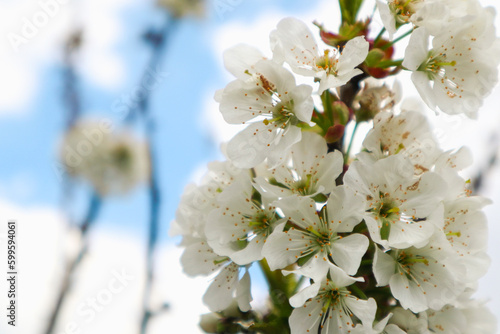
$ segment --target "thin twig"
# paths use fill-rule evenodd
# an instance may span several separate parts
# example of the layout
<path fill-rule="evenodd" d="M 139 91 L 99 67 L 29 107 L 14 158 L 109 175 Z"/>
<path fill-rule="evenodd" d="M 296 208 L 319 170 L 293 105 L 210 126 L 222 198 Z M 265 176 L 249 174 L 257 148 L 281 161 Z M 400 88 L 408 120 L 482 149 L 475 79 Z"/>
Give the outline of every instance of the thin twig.
<path fill-rule="evenodd" d="M 161 198 L 156 166 L 156 158 L 154 142 L 155 124 L 154 120 L 149 111 L 150 91 L 148 90 L 139 102 L 137 113 L 129 112 L 129 120 L 137 116 L 137 114 L 141 116 L 145 124 L 147 140 L 149 145 L 150 171 L 149 187 L 150 207 L 150 215 L 148 239 L 148 243 L 146 257 L 146 268 L 147 272 L 143 298 L 143 309 L 141 322 L 140 333 L 145 334 L 150 320 L 154 316 L 159 313 L 151 309 L 150 302 L 155 273 L 155 254 L 158 242 L 160 208 Z M 175 26 L 177 22 L 176 18 L 168 17 L 164 28 L 158 33 L 149 33 L 147 37 L 153 46 L 153 52 L 150 60 L 144 72 L 141 83 L 145 80 L 149 74 L 149 70 L 157 68 L 161 62 L 165 52 L 168 38 Z M 163 310 L 168 307 L 162 307 Z"/>
<path fill-rule="evenodd" d="M 48 326 L 44 333 L 49 334 L 53 333 L 61 310 L 68 293 L 71 289 L 71 285 L 73 281 L 73 275 L 87 253 L 88 251 L 88 232 L 95 221 L 101 207 L 101 198 L 94 193 L 91 198 L 87 214 L 80 226 L 81 236 L 81 245 L 77 256 L 72 259 L 67 266 L 67 269 L 61 284 L 61 289 L 59 293 L 55 307 L 51 314 Z"/>
<path fill-rule="evenodd" d="M 64 109 L 66 113 L 65 126 L 65 132 L 69 131 L 74 125 L 76 121 L 81 115 L 81 99 L 78 87 L 78 79 L 75 68 L 75 57 L 79 50 L 82 44 L 82 30 L 78 29 L 68 37 L 64 47 L 64 67 L 62 72 L 63 86 L 62 101 Z M 67 174 L 63 174 L 61 179 L 62 183 L 62 194 L 61 203 L 62 211 L 65 212 L 70 225 L 73 225 L 68 208 L 70 208 L 70 203 L 73 197 L 73 183 Z"/>
<path fill-rule="evenodd" d="M 75 68 L 75 56 L 80 48 L 82 43 L 82 30 L 77 30 L 69 36 L 64 47 L 64 67 L 62 75 L 64 84 L 62 99 L 66 113 L 65 130 L 69 131 L 74 125 L 81 113 L 81 101 L 77 84 L 78 80 Z M 82 238 L 82 244 L 78 256 L 68 262 L 67 266 L 67 270 L 62 280 L 61 288 L 57 297 L 56 304 L 50 316 L 49 322 L 45 333 L 49 334 L 53 333 L 64 302 L 70 289 L 73 274 L 87 251 L 85 238 L 89 227 L 94 220 L 101 202 L 97 200 L 97 196 L 93 195 L 91 198 L 89 208 L 86 216 L 80 226 L 79 226 Z M 62 208 L 68 208 L 72 194 L 73 186 L 71 180 L 65 175 L 63 175 L 62 184 Z M 72 226 L 69 212 L 66 215 Z"/>
<path fill-rule="evenodd" d="M 351 108 L 354 100 L 360 89 L 360 83 L 369 76 L 365 72 L 354 77 L 346 84 L 340 87 L 340 99 L 347 107 Z M 343 152 L 344 142 L 344 136 L 342 139 L 334 143 L 328 145 L 328 152 L 332 152 L 336 150 Z"/>
<path fill-rule="evenodd" d="M 77 85 L 77 75 L 75 69 L 74 59 L 76 54 L 80 48 L 82 43 L 82 30 L 78 30 L 69 36 L 65 46 L 64 59 L 65 66 L 63 74 L 64 80 L 63 100 L 69 115 L 66 120 L 66 128 L 68 129 L 72 127 L 81 114 L 81 101 Z"/>

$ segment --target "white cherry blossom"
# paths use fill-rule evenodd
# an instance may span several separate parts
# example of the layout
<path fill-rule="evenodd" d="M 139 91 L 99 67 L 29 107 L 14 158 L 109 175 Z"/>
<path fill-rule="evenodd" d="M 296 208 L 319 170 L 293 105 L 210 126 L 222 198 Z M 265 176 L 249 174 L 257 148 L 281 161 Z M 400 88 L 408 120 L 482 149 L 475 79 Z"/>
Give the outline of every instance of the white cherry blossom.
<path fill-rule="evenodd" d="M 129 192 L 141 183 L 146 183 L 149 176 L 149 152 L 145 141 L 140 139 L 128 129 L 114 131 L 95 120 L 86 119 L 78 122 L 65 134 L 62 143 L 60 157 L 65 169 L 72 176 L 88 182 L 100 196 L 109 196 L 125 194 Z"/>
<path fill-rule="evenodd" d="M 479 17 L 485 17 L 486 13 L 492 9 L 488 8 L 483 8 L 478 0 L 425 0 L 417 7 L 419 7 L 411 17 L 410 20 L 416 27 L 423 27 L 427 28 L 431 35 L 439 35 L 444 27 L 450 24 L 461 24 L 461 20 L 473 20 Z M 493 27 L 491 23 L 489 24 Z"/>
<path fill-rule="evenodd" d="M 482 302 L 475 301 L 470 297 L 491 263 L 487 253 L 487 221 L 483 211 L 489 200 L 473 195 L 461 173 L 471 162 L 472 152 L 465 148 L 443 152 L 420 105 L 400 105 L 401 113 L 393 109 L 400 100 L 399 91 L 362 79 L 351 100 L 345 85 L 382 57 L 380 68 L 400 63 L 390 55 L 392 48 L 383 50 L 384 36 L 376 46 L 386 53 L 373 51 L 365 64 L 370 44 L 358 32 L 371 30 L 370 21 L 346 24 L 348 14 L 343 7 L 343 24 L 338 34 L 321 29 L 321 37 L 329 43 L 338 39 L 340 47 L 320 47 L 305 23 L 293 18 L 281 20 L 269 37 L 273 56 L 268 58 L 256 48 L 241 43 L 224 53 L 224 65 L 235 79 L 214 95 L 225 122 L 247 126 L 222 148 L 229 161 L 210 164 L 208 172 L 198 185 L 189 185 L 181 199 L 170 233 L 181 237 L 183 271 L 190 276 L 205 276 L 211 282 L 202 300 L 212 312 L 218 312 L 217 322 L 209 321 L 203 325 L 215 330 L 234 325 L 265 332 L 365 334 L 445 334 L 496 333 L 495 320 Z M 497 79 L 497 67 L 500 62 L 500 43 L 493 26 L 495 15 L 492 9 L 482 7 L 478 0 L 377 0 L 378 9 L 391 38 L 405 23 L 411 36 L 402 66 L 386 74 L 393 75 L 400 69 L 412 71 L 412 79 L 425 103 L 436 111 L 475 117 L 484 97 L 491 92 Z M 260 312 L 225 314 L 232 304 L 244 312 L 251 310 L 250 269 L 255 262 L 260 265 L 271 290 L 269 308 Z M 353 161 L 342 153 L 345 146 L 353 147 L 344 139 L 328 145 L 324 133 L 340 133 L 343 126 L 373 120 L 373 127 L 364 138 L 362 148 Z M 308 85 L 297 85 L 298 80 L 319 81 L 319 95 Z M 291 328 L 280 328 L 287 319 Z"/>
<path fill-rule="evenodd" d="M 460 24 L 460 21 L 466 17 L 469 20 L 479 17 L 484 17 L 485 13 L 488 9 L 483 8 L 477 0 L 377 0 L 377 7 L 382 21 L 388 33 L 391 40 L 399 27 L 410 22 L 415 27 L 423 27 L 427 28 L 431 35 L 438 35 L 444 27 L 450 24 Z"/>
<path fill-rule="evenodd" d="M 262 250 L 267 238 L 279 222 L 279 218 L 275 205 L 262 196 L 262 204 L 251 197 L 255 191 L 251 184 L 250 180 L 242 180 L 231 185 L 219 196 L 218 201 L 219 208 L 211 211 L 208 217 L 208 221 L 205 228 L 205 232 L 210 245 L 215 251 L 218 254 L 230 257 L 233 261 L 240 265 L 245 265 L 262 259 Z"/>
<path fill-rule="evenodd" d="M 176 212 L 176 219 L 170 223 L 170 235 L 175 236 L 180 235 L 184 237 L 192 237 L 205 239 L 205 226 L 209 212 L 217 207 L 217 198 L 223 190 L 236 180 L 250 179 L 250 171 L 235 167 L 231 162 L 227 161 L 221 162 L 215 161 L 208 164 L 208 170 L 202 179 L 199 185 L 189 184 L 186 188 L 182 196 Z"/>
<path fill-rule="evenodd" d="M 345 185 L 366 198 L 365 212 L 363 216 L 371 236 L 372 240 L 386 247 L 406 248 L 412 246 L 423 247 L 437 228 L 441 228 L 443 224 L 443 211 L 441 202 L 446 190 L 446 184 L 437 173 L 427 172 L 418 177 L 414 176 L 415 172 L 413 166 L 409 160 L 400 155 L 394 155 L 372 163 L 361 161 L 356 161 L 351 164 L 344 178 Z"/>
<path fill-rule="evenodd" d="M 278 23 L 277 28 L 272 34 L 274 42 L 274 48 L 273 52 L 282 54 L 284 59 L 290 66 L 295 73 L 306 76 L 314 76 L 320 80 L 319 94 L 328 89 L 338 87 L 345 84 L 352 78 L 357 75 L 362 73 L 362 70 L 355 68 L 362 63 L 368 54 L 369 46 L 368 42 L 361 36 L 354 38 L 347 43 L 342 50 L 334 49 L 321 50 L 314 38 L 312 33 L 303 21 L 293 18 L 285 18 Z"/>
<path fill-rule="evenodd" d="M 380 84 L 379 80 L 369 78 L 363 81 L 363 87 L 362 89 L 355 98 L 353 106 L 356 111 L 356 121 L 359 122 L 372 120 L 377 114 L 386 111 L 391 112 L 394 106 L 400 102 L 402 95 L 402 88 L 400 82 L 396 80 L 392 87 L 388 87 L 386 83 Z"/>
<path fill-rule="evenodd" d="M 200 238 L 185 238 L 184 243 L 185 249 L 181 258 L 181 263 L 184 271 L 189 277 L 215 275 L 203 298 L 203 302 L 207 305 L 210 310 L 214 312 L 224 310 L 235 300 L 241 310 L 245 312 L 251 309 L 250 302 L 252 299 L 250 289 L 250 277 L 248 273 L 248 268 L 242 267 L 231 261 L 228 257 L 218 255 L 209 245 L 206 239 Z M 241 271 L 246 271 L 241 280 L 239 276 Z"/>
<path fill-rule="evenodd" d="M 336 186 L 336 180 L 343 170 L 343 157 L 341 152 L 337 151 L 328 153 L 328 147 L 326 141 L 320 136 L 314 133 L 308 132 L 302 133 L 302 140 L 291 147 L 289 158 L 284 158 L 282 164 L 275 168 L 271 169 L 255 179 L 256 184 L 264 191 L 278 197 L 284 197 L 294 195 L 309 196 L 313 197 L 321 193 L 325 195 L 329 194 Z"/>
<path fill-rule="evenodd" d="M 466 268 L 466 274 L 464 279 L 471 282 L 475 282 L 485 274 L 489 267 L 490 261 L 489 257 L 486 252 L 488 241 L 488 230 L 486 217 L 481 208 L 490 202 L 484 198 L 473 196 L 475 197 L 463 197 L 452 201 L 446 202 L 445 209 L 445 222 L 443 230 L 450 244 Z"/>
<path fill-rule="evenodd" d="M 497 73 L 499 43 L 494 35 L 494 31 L 488 31 L 491 27 L 486 23 L 494 20 L 491 14 L 485 17 L 477 17 L 474 21 L 457 22 L 442 30 L 441 34 L 435 37 L 432 42 L 432 50 L 428 48 L 429 33 L 425 27 L 416 29 L 412 34 L 405 55 L 403 66 L 412 71 L 412 80 L 425 103 L 433 110 L 439 109 L 448 114 L 464 114 L 470 117 L 475 118 L 485 96 L 489 94 L 497 81 Z"/>
<path fill-rule="evenodd" d="M 332 191 L 325 207 L 321 212 L 317 212 L 316 203 L 311 199 L 306 197 L 292 196 L 280 200 L 277 204 L 283 212 L 288 222 L 280 224 L 268 238 L 263 250 L 263 254 L 266 258 L 272 270 L 281 269 L 298 261 L 306 261 L 302 264 L 309 264 L 310 272 L 324 272 L 332 263 L 340 267 L 349 275 L 354 275 L 357 271 L 362 257 L 365 253 L 368 246 L 368 239 L 363 235 L 354 233 L 347 236 L 342 236 L 338 233 L 350 232 L 360 221 L 363 199 L 358 197 L 352 192 L 341 186 Z"/>
<path fill-rule="evenodd" d="M 422 312 L 429 308 L 438 310 L 448 303 L 454 301 L 466 288 L 460 280 L 463 268 L 457 263 L 456 257 L 453 257 L 444 244 L 435 244 L 421 248 L 410 248 L 402 250 L 395 249 L 386 253 L 377 248 L 375 254 L 373 266 L 373 271 L 379 287 L 389 285 L 393 296 L 399 301 L 403 308 L 416 312 Z"/>
<path fill-rule="evenodd" d="M 254 167 L 266 159 L 271 168 L 279 163 L 279 157 L 293 145 L 301 139 L 301 132 L 297 124 L 301 122 L 310 122 L 313 110 L 312 87 L 305 85 L 296 86 L 294 76 L 286 69 L 270 60 L 261 60 L 254 65 L 255 74 L 248 72 L 249 79 L 245 81 L 238 79 L 228 84 L 220 97 L 220 110 L 226 122 L 233 124 L 246 124 L 251 121 L 249 125 L 229 142 L 227 148 L 228 157 L 237 167 L 248 168 Z"/>
<path fill-rule="evenodd" d="M 483 210 L 485 206 L 491 204 L 491 201 L 483 197 L 477 196 L 470 196 L 470 191 L 466 186 L 466 181 L 458 174 L 461 170 L 470 165 L 472 159 L 471 152 L 467 149 L 463 148 L 455 152 L 445 152 L 437 160 L 434 170 L 442 176 L 446 181 L 448 190 L 444 202 L 444 222 L 443 231 L 453 250 L 460 257 L 460 261 L 465 264 L 466 268 L 465 280 L 473 282 L 483 276 L 489 267 L 490 261 L 489 257 L 486 253 L 488 235 L 487 220 Z"/>
<path fill-rule="evenodd" d="M 399 27 L 400 26 L 410 22 L 410 18 L 421 8 L 423 7 L 425 0 L 377 0 L 376 2 L 380 17 L 385 28 L 389 34 L 389 38 L 392 40 L 393 36 L 396 32 Z"/>
<path fill-rule="evenodd" d="M 413 334 L 429 334 L 433 333 L 454 334 L 462 334 L 477 333 L 492 334 L 496 333 L 496 320 L 492 313 L 481 303 L 469 301 L 465 304 L 460 306 L 446 305 L 441 310 L 434 310 L 430 309 L 416 315 L 408 311 L 397 307 L 394 311 L 394 315 L 390 321 L 406 331 L 404 333 Z"/>
<path fill-rule="evenodd" d="M 246 312 L 251 309 L 250 303 L 252 300 L 250 289 L 251 282 L 248 270 L 247 269 L 241 279 L 239 277 L 241 268 L 233 262 L 223 267 L 218 275 L 214 278 L 203 297 L 203 301 L 208 307 L 213 312 L 225 310 L 235 299 L 241 311 Z"/>
<path fill-rule="evenodd" d="M 472 152 L 467 147 L 463 147 L 455 151 L 448 151 L 441 154 L 435 162 L 434 171 L 440 175 L 447 183 L 447 192 L 445 198 L 444 197 L 445 202 L 452 201 L 462 197 L 466 197 L 470 195 L 467 182 L 460 174 L 461 171 L 472 164 Z M 489 204 L 486 201 L 485 204 Z"/>
<path fill-rule="evenodd" d="M 363 323 L 370 323 L 371 314 L 375 313 L 377 306 L 374 299 L 363 300 L 357 297 L 353 296 L 348 287 L 358 281 L 363 281 L 363 279 L 358 279 L 348 276 L 341 270 L 332 266 L 328 269 L 328 274 L 322 278 L 318 277 L 314 277 L 314 283 L 304 289 L 290 299 L 290 304 L 295 308 L 289 319 L 290 326 L 292 334 L 313 333 L 333 333 L 344 334 L 351 333 L 356 324 L 354 318 L 354 316 Z"/>
<path fill-rule="evenodd" d="M 247 271 L 240 280 L 239 273 L 246 269 L 232 262 L 227 256 L 216 253 L 213 248 L 209 245 L 205 232 L 208 217 L 212 211 L 218 209 L 218 199 L 231 184 L 250 180 L 250 171 L 237 168 L 229 161 L 223 162 L 213 162 L 208 165 L 208 171 L 203 177 L 199 185 L 192 184 L 187 187 L 181 199 L 176 215 L 176 219 L 171 224 L 170 235 L 182 235 L 181 245 L 185 248 L 181 258 L 182 269 L 188 276 L 202 276 L 215 275 L 215 276 L 203 299 L 211 311 L 220 311 L 228 307 L 235 299 L 242 311 L 249 311 L 251 298 L 250 289 L 250 278 Z"/>
<path fill-rule="evenodd" d="M 375 160 L 398 154 L 402 155 L 408 158 L 414 166 L 415 173 L 420 174 L 430 170 L 442 152 L 432 131 L 430 124 L 423 114 L 416 111 L 403 111 L 398 116 L 392 113 L 384 112 L 379 113 L 374 119 L 373 129 L 367 134 L 363 143 L 363 147 L 367 149 L 370 153 L 362 153 L 359 157 L 367 156 Z"/>

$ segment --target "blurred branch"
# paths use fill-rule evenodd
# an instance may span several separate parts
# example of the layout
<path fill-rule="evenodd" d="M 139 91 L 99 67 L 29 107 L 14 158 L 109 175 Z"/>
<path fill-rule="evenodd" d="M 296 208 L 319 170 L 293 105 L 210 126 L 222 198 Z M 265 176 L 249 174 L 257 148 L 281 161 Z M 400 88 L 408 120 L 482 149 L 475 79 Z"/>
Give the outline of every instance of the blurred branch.
<path fill-rule="evenodd" d="M 146 257 L 146 268 L 147 272 L 143 298 L 143 307 L 141 325 L 141 334 L 146 333 L 149 322 L 151 318 L 160 312 L 151 310 L 150 302 L 155 273 L 154 259 L 158 241 L 160 206 L 161 198 L 156 166 L 156 155 L 154 142 L 155 126 L 155 121 L 149 110 L 151 92 L 148 90 L 142 97 L 138 104 L 137 110 L 130 110 L 128 117 L 129 121 L 140 115 L 144 123 L 149 147 L 150 167 L 149 191 L 150 203 L 150 215 L 148 239 L 148 243 Z M 143 83 L 149 74 L 149 70 L 157 68 L 161 62 L 166 50 L 167 42 L 178 21 L 172 17 L 168 17 L 163 29 L 157 32 L 152 31 L 148 32 L 145 36 L 146 41 L 150 43 L 153 49 L 152 55 L 141 79 Z M 161 312 L 169 307 L 161 307 Z"/>
<path fill-rule="evenodd" d="M 72 127 L 80 115 L 81 113 L 81 102 L 77 87 L 77 75 L 75 69 L 74 59 L 82 44 L 82 30 L 77 30 L 69 36 L 65 45 L 64 58 L 64 62 L 65 66 L 63 74 L 64 80 L 64 85 L 63 98 L 68 114 L 66 121 L 66 128 L 68 129 Z"/>
<path fill-rule="evenodd" d="M 73 277 L 76 270 L 88 252 L 88 232 L 95 221 L 101 207 L 101 200 L 99 196 L 94 193 L 91 198 L 87 214 L 80 226 L 81 238 L 80 248 L 78 254 L 71 260 L 67 266 L 67 269 L 61 284 L 61 289 L 57 298 L 55 307 L 51 314 L 48 326 L 44 333 L 49 334 L 54 332 L 62 307 L 71 288 L 74 277 Z"/>
<path fill-rule="evenodd" d="M 62 99 L 64 110 L 66 111 L 65 126 L 65 132 L 71 129 L 81 114 L 81 101 L 77 85 L 78 79 L 75 68 L 75 56 L 81 47 L 82 41 L 82 30 L 78 29 L 69 35 L 64 47 L 64 68 L 62 72 L 63 82 L 63 90 Z M 81 244 L 79 252 L 75 258 L 68 261 L 67 268 L 61 283 L 61 288 L 57 297 L 55 307 L 51 314 L 45 333 L 49 334 L 54 332 L 63 305 L 67 295 L 70 290 L 73 279 L 73 275 L 87 251 L 87 232 L 95 219 L 100 207 L 100 200 L 94 193 L 91 198 L 87 214 L 83 221 L 79 227 L 81 236 Z M 72 197 L 72 185 L 70 179 L 64 174 L 62 188 L 62 206 L 64 211 L 69 207 L 69 203 Z M 71 220 L 68 212 L 67 214 L 68 220 Z"/>
<path fill-rule="evenodd" d="M 64 111 L 66 112 L 65 125 L 64 131 L 67 132 L 73 127 L 76 121 L 81 116 L 81 99 L 78 88 L 78 79 L 75 67 L 75 58 L 82 45 L 83 36 L 83 32 L 80 28 L 69 35 L 64 46 L 64 67 L 62 73 L 63 87 L 62 100 Z M 63 175 L 62 182 L 62 196 L 61 205 L 71 225 L 74 223 L 71 220 L 68 211 L 72 197 L 73 184 L 67 175 Z"/>
<path fill-rule="evenodd" d="M 490 142 L 495 144 L 487 146 L 493 146 L 493 149 L 490 154 L 487 160 L 486 165 L 481 169 L 479 171 L 471 180 L 472 186 L 472 190 L 471 188 L 473 194 L 478 194 L 482 191 L 485 184 L 485 180 L 487 179 L 487 175 L 492 171 L 497 164 L 500 147 L 499 139 L 497 134 L 493 134 L 490 138 Z"/>

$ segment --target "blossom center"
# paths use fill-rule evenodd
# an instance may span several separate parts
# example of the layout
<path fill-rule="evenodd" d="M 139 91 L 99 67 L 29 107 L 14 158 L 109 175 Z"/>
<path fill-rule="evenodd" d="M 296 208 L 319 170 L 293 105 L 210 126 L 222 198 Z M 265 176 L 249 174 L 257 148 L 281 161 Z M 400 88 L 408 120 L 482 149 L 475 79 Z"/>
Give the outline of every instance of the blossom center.
<path fill-rule="evenodd" d="M 407 253 L 404 251 L 400 251 L 397 256 L 397 260 L 398 266 L 400 271 L 406 274 L 409 279 L 413 279 L 414 278 L 412 274 L 411 273 L 412 269 L 415 264 L 423 264 L 427 266 L 429 265 L 429 261 L 423 256 L 419 255 L 415 255 Z"/>
<path fill-rule="evenodd" d="M 431 51 L 427 60 L 419 66 L 418 71 L 422 71 L 426 73 L 430 80 L 434 80 L 438 76 L 443 76 L 444 67 L 448 66 L 452 66 L 452 67 L 456 65 L 456 60 L 448 61 L 446 54 L 442 53 L 438 54 L 439 55 L 434 55 L 432 51 Z"/>
<path fill-rule="evenodd" d="M 321 289 L 323 290 L 319 293 L 318 297 L 322 299 L 324 303 L 323 311 L 324 310 L 325 310 L 331 306 L 335 306 L 339 301 L 339 299 L 343 298 L 344 296 L 349 294 L 349 292 L 344 288 L 335 288 L 331 287 L 327 282 L 327 286 Z"/>
<path fill-rule="evenodd" d="M 394 15 L 396 19 L 397 24 L 402 25 L 408 23 L 410 18 L 416 11 L 418 9 L 417 6 L 423 0 L 397 0 L 390 2 L 389 6 L 391 11 Z"/>
<path fill-rule="evenodd" d="M 337 65 L 339 61 L 337 57 L 336 56 L 332 57 L 330 57 L 330 50 L 325 50 L 324 52 L 324 56 L 320 58 L 316 61 L 316 65 L 318 69 L 322 69 L 325 70 L 328 74 L 337 75 Z"/>
<path fill-rule="evenodd" d="M 314 186 L 315 182 L 313 181 L 312 176 L 311 174 L 307 174 L 305 179 L 300 179 L 294 182 L 291 186 L 291 190 L 303 196 L 305 196 L 313 194 L 314 190 Z"/>
<path fill-rule="evenodd" d="M 268 217 L 268 216 L 265 212 L 261 212 L 251 218 L 249 224 L 250 228 L 251 226 L 254 231 L 260 231 L 268 229 L 274 221 L 274 217 Z"/>
<path fill-rule="evenodd" d="M 120 168 L 125 170 L 129 168 L 133 159 L 130 150 L 125 146 L 120 146 L 116 147 L 111 153 L 111 158 L 114 163 Z"/>
<path fill-rule="evenodd" d="M 370 211 L 375 215 L 376 219 L 380 221 L 380 232 L 382 240 L 388 240 L 391 228 L 391 224 L 400 219 L 400 210 L 395 200 L 391 198 L 389 194 L 385 193 L 379 192 L 379 200 L 373 203 Z"/>

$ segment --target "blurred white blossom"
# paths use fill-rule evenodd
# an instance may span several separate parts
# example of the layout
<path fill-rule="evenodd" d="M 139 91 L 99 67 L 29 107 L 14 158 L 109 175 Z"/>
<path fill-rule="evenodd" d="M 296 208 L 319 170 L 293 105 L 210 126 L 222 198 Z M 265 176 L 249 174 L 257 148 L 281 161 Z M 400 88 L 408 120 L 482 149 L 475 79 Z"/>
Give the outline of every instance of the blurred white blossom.
<path fill-rule="evenodd" d="M 70 175 L 83 179 L 90 183 L 99 194 L 103 196 L 119 194 L 123 194 L 131 190 L 139 184 L 147 182 L 149 175 L 149 157 L 148 148 L 145 142 L 136 137 L 130 130 L 112 131 L 109 124 L 102 122 L 84 120 L 73 126 L 65 135 L 63 139 L 60 156 L 63 163 Z"/>

